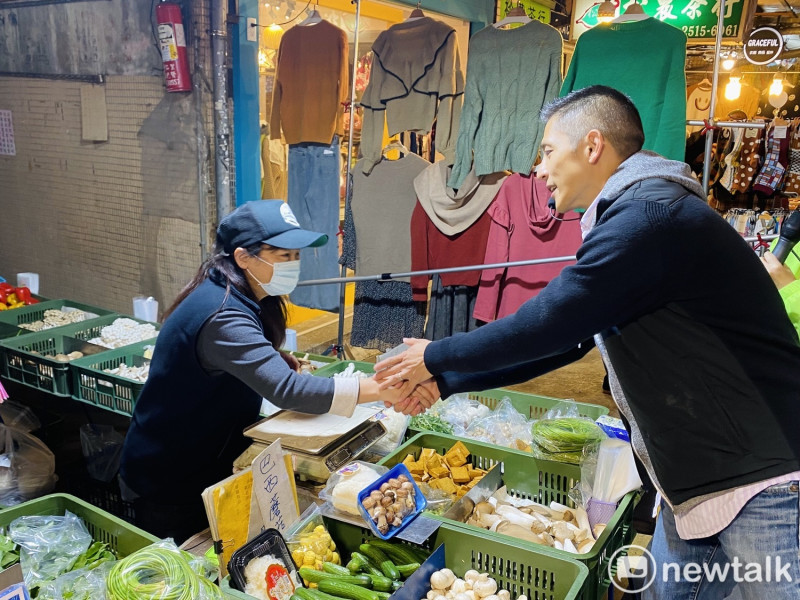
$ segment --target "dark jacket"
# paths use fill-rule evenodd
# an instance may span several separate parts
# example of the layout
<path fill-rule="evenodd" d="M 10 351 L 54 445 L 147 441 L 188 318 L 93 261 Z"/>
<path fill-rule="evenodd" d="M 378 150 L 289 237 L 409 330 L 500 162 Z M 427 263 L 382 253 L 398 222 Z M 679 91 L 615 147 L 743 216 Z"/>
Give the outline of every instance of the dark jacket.
<path fill-rule="evenodd" d="M 166 320 L 158 338 L 147 381 L 136 404 L 122 454 L 120 474 L 126 485 L 138 495 L 148 497 L 159 495 L 175 504 L 199 498 L 204 489 L 232 474 L 232 461 L 247 448 L 248 442 L 241 431 L 258 421 L 262 395 L 281 407 L 298 409 L 308 413 L 324 413 L 329 410 L 334 390 L 334 381 L 293 373 L 263 334 L 259 305 L 232 288 L 229 295 L 217 276 L 213 275 L 192 292 Z M 238 314 L 245 326 L 236 332 L 257 329 L 262 335 L 235 335 L 236 340 L 221 340 L 218 352 L 226 356 L 224 370 L 204 368 L 198 341 L 204 327 L 222 311 L 228 321 Z"/>
<path fill-rule="evenodd" d="M 679 504 L 694 497 L 728 489 L 798 470 L 800 415 L 800 344 L 773 283 L 749 245 L 699 198 L 674 181 L 653 178 L 641 180 L 599 203 L 596 224 L 579 250 L 577 264 L 568 267 L 537 296 L 523 305 L 516 314 L 478 329 L 430 344 L 425 353 L 425 365 L 436 376 L 443 394 L 517 383 L 578 358 L 591 346 L 590 337 L 602 331 L 610 359 L 640 430 L 658 478 L 670 503 Z"/>

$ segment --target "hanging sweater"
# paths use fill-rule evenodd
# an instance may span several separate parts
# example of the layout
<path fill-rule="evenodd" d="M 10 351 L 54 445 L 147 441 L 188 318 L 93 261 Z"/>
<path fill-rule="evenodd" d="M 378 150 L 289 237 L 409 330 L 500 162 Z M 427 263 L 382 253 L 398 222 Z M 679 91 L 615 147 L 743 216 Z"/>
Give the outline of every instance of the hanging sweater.
<path fill-rule="evenodd" d="M 544 181 L 532 176 L 514 174 L 506 179 L 495 201 L 489 209 L 491 223 L 483 264 L 562 256 L 574 256 L 581 243 L 579 221 L 559 221 L 553 218 L 547 203 L 550 196 Z M 536 295 L 571 262 L 560 262 L 501 269 L 483 270 L 474 312 L 475 319 L 488 322 L 513 314 L 523 303 Z M 567 219 L 575 219 L 575 213 L 569 213 Z M 561 218 L 565 215 L 555 215 Z"/>
<path fill-rule="evenodd" d="M 561 81 L 562 38 L 556 29 L 535 20 L 517 29 L 503 30 L 489 26 L 473 36 L 469 45 L 466 88 L 456 150 L 456 160 L 448 184 L 457 190 L 473 166 L 478 176 L 507 170 L 529 174 L 537 155 L 544 127 L 539 116 L 542 106 L 557 96 Z"/>
<path fill-rule="evenodd" d="M 282 130 L 287 144 L 309 142 L 331 145 L 334 134 L 343 135 L 343 102 L 347 99 L 349 90 L 348 61 L 348 43 L 346 33 L 325 20 L 316 24 L 305 26 L 299 25 L 292 28 L 283 35 L 278 53 L 270 127 L 271 135 L 278 140 Z"/>
<path fill-rule="evenodd" d="M 455 30 L 441 21 L 425 17 L 396 24 L 379 35 L 371 48 L 375 56 L 368 85 L 361 100 L 363 120 L 360 150 L 364 159 L 361 166 L 364 173 L 369 173 L 380 160 L 385 119 L 390 136 L 405 131 L 430 132 L 436 119 L 436 148 L 452 163 L 464 88 L 464 79 Z"/>
<path fill-rule="evenodd" d="M 443 160 L 429 166 L 415 179 L 414 185 L 418 200 L 411 221 L 412 271 L 482 264 L 491 222 L 487 209 L 496 196 L 507 174 L 501 173 L 477 177 L 472 172 L 458 191 L 446 186 L 449 169 Z M 480 270 L 440 274 L 442 286 L 477 286 L 480 278 Z M 418 276 L 411 279 L 415 300 L 426 301 L 430 276 Z"/>
<path fill-rule="evenodd" d="M 685 78 L 686 36 L 681 30 L 653 18 L 640 21 L 633 21 L 593 28 L 580 36 L 561 91 L 562 97 L 572 91 L 599 84 L 614 88 L 628 95 L 636 106 L 640 114 L 645 134 L 644 149 L 651 150 L 673 160 L 683 161 L 685 152 L 686 86 Z"/>

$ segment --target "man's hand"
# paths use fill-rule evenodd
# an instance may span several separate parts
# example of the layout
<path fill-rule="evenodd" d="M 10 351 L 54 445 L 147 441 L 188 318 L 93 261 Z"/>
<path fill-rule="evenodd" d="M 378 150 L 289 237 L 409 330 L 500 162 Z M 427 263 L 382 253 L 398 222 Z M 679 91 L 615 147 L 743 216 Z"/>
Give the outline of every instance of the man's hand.
<path fill-rule="evenodd" d="M 281 357 L 293 371 L 298 372 L 300 371 L 300 363 L 298 359 L 294 356 L 288 353 L 283 351 L 278 351 Z"/>
<path fill-rule="evenodd" d="M 760 258 L 777 288 L 780 289 L 795 281 L 794 275 L 790 269 L 781 263 L 771 252 L 767 252 Z"/>
<path fill-rule="evenodd" d="M 382 389 L 399 386 L 400 391 L 407 396 L 412 395 L 412 390 L 419 384 L 431 379 L 432 375 L 424 365 L 424 355 L 425 349 L 430 342 L 429 340 L 404 338 L 403 342 L 410 347 L 399 355 L 383 360 L 375 365 L 375 378 L 380 384 Z"/>
<path fill-rule="evenodd" d="M 395 411 L 405 414 L 415 416 L 424 412 L 428 409 L 441 397 L 435 380 L 432 378 L 415 387 L 410 396 L 401 400 L 393 405 Z M 391 406 L 387 402 L 386 407 Z"/>

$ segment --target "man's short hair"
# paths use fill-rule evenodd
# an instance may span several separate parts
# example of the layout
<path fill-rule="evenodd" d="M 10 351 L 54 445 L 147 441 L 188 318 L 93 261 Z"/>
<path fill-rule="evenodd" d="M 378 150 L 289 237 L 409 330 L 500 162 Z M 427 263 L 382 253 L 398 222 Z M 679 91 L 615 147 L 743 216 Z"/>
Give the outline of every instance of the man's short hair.
<path fill-rule="evenodd" d="M 555 119 L 559 122 L 561 131 L 567 134 L 575 145 L 592 129 L 600 131 L 611 146 L 625 159 L 642 149 L 644 142 L 644 132 L 639 112 L 629 97 L 615 89 L 600 85 L 594 85 L 570 93 L 547 104 L 541 111 L 541 117 L 544 122 Z"/>

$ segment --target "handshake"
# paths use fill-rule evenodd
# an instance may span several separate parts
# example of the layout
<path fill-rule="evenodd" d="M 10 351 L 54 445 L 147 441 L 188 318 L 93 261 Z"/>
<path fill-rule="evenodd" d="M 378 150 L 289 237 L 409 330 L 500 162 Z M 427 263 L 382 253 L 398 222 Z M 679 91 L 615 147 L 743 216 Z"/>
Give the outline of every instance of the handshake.
<path fill-rule="evenodd" d="M 431 342 L 427 340 L 415 339 L 403 339 L 404 343 L 410 347 L 402 353 L 384 360 L 376 364 L 374 379 L 379 384 L 380 397 L 387 407 L 393 406 L 395 411 L 414 416 L 423 413 L 439 399 L 440 393 L 435 380 L 424 364 L 424 353 L 426 346 Z"/>

